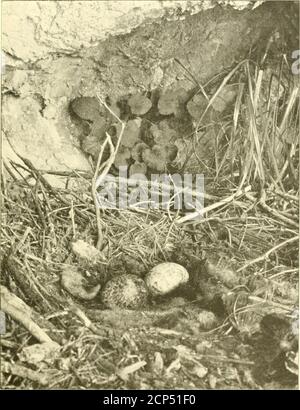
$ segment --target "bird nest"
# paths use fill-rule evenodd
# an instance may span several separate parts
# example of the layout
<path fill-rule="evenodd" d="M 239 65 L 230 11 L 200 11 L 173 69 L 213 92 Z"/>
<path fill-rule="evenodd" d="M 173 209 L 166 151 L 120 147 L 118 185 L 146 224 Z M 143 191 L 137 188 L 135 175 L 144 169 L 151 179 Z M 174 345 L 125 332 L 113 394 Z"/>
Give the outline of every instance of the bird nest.
<path fill-rule="evenodd" d="M 281 72 L 276 77 L 268 68 L 260 69 L 248 61 L 244 61 L 214 81 L 209 94 L 197 86 L 189 96 L 182 90 L 168 90 L 158 98 L 147 95 L 129 95 L 124 104 L 131 110 L 126 118 L 114 110 L 114 105 L 98 96 L 88 101 L 77 100 L 70 103 L 73 114 L 90 124 L 82 148 L 94 158 L 92 175 L 74 172 L 67 175 L 73 189 L 58 189 L 48 184 L 45 174 L 24 157 L 22 165 L 11 162 L 7 179 L 3 180 L 2 249 L 2 308 L 7 314 L 6 333 L 2 338 L 2 385 L 6 387 L 92 388 L 254 388 L 268 382 L 273 387 L 275 376 L 261 382 L 252 378 L 252 370 L 255 365 L 255 350 L 249 341 L 259 329 L 258 325 L 262 316 L 276 313 L 294 321 L 298 297 L 298 149 L 299 94 L 297 86 Z M 160 210 L 135 206 L 127 209 L 98 209 L 96 196 L 97 182 L 125 161 L 126 165 L 142 167 L 146 175 L 151 170 L 171 172 L 169 166 L 179 166 L 204 172 L 207 176 L 203 218 L 195 220 L 193 213 L 174 209 L 172 205 Z M 190 273 L 189 283 L 168 295 L 151 299 L 148 306 L 135 310 L 109 310 L 96 298 L 82 301 L 61 287 L 61 273 L 66 265 L 80 267 L 88 286 L 102 285 L 118 275 L 135 275 L 143 279 L 151 268 L 164 261 L 179 263 Z M 166 141 L 169 154 L 176 129 L 172 128 L 184 110 L 188 110 L 190 127 L 188 163 L 175 155 L 158 159 L 155 147 Z M 72 246 L 77 240 L 87 244 L 101 254 L 99 264 L 80 260 Z M 197 149 L 203 139 L 208 139 L 214 137 L 213 155 L 205 160 L 200 158 Z M 276 381 L 280 386 L 297 384 L 294 375 L 286 378 L 280 371 Z M 103 140 L 95 139 L 95 129 L 101 129 Z M 142 120 L 150 125 L 141 137 Z M 144 118 L 154 105 L 156 111 L 148 118 Z M 23 176 L 17 180 L 11 169 Z M 146 138 L 150 131 L 151 143 Z"/>

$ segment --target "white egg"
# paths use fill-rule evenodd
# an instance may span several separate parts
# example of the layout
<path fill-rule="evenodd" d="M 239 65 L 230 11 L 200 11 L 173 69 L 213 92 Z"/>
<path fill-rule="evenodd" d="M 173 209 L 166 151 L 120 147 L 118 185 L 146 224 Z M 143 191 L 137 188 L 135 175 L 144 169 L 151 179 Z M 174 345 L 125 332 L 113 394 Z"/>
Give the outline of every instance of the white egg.
<path fill-rule="evenodd" d="M 171 292 L 180 286 L 188 282 L 189 278 L 189 275 L 186 269 L 182 266 L 176 263 L 169 262 L 165 262 L 157 265 L 146 275 L 145 282 L 148 288 L 150 293 L 155 296 L 165 295 Z"/>

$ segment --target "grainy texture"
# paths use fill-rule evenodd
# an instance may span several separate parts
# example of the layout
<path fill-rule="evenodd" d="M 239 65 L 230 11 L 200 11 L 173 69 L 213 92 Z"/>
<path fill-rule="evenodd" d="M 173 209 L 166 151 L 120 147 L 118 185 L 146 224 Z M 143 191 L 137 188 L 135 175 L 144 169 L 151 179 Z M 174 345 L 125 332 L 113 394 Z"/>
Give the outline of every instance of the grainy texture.
<path fill-rule="evenodd" d="M 80 149 L 82 129 L 75 126 L 70 119 L 69 102 L 79 96 L 95 97 L 97 93 L 114 101 L 122 96 L 141 91 L 170 86 L 179 78 L 188 89 L 193 85 L 182 68 L 175 62 L 174 57 L 182 61 L 199 82 L 203 82 L 241 58 L 247 49 L 262 36 L 266 38 L 277 22 L 271 8 L 264 5 L 253 10 L 236 10 L 232 7 L 212 8 L 213 2 L 134 2 L 59 2 L 22 2 L 22 8 L 15 2 L 5 2 L 3 6 L 3 46 L 5 67 L 4 86 L 7 91 L 3 98 L 4 156 L 17 160 L 13 150 L 32 160 L 38 168 L 66 171 L 72 169 L 89 170 L 89 163 Z M 45 149 L 47 158 L 40 155 Z"/>

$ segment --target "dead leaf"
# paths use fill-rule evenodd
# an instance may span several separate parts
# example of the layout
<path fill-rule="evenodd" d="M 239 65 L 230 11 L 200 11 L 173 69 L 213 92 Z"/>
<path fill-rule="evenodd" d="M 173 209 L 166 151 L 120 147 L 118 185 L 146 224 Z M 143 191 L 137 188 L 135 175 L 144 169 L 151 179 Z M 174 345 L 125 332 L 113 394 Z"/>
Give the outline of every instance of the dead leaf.
<path fill-rule="evenodd" d="M 130 106 L 131 110 L 132 113 L 136 115 L 143 115 L 147 113 L 151 108 L 152 107 L 152 103 L 148 98 L 143 95 L 139 93 L 132 95 L 128 101 L 128 105 Z"/>
<path fill-rule="evenodd" d="M 200 119 L 206 108 L 208 104 L 208 102 L 206 98 L 201 94 L 196 94 L 187 104 L 187 109 L 192 118 L 197 121 Z"/>
<path fill-rule="evenodd" d="M 140 137 L 140 131 L 141 121 L 140 119 L 136 119 L 134 120 L 129 120 L 127 123 L 123 134 L 121 143 L 124 147 L 131 148 L 138 142 L 141 142 Z"/>
<path fill-rule="evenodd" d="M 168 163 L 172 162 L 176 158 L 177 154 L 177 146 L 173 145 L 166 146 L 154 145 L 151 150 L 150 148 L 144 150 L 142 154 L 143 160 L 148 167 L 155 171 L 161 172 L 165 170 Z"/>
<path fill-rule="evenodd" d="M 81 147 L 84 152 L 93 156 L 93 157 L 97 157 L 99 154 L 101 147 L 102 144 L 101 139 L 99 136 L 93 135 L 89 135 L 85 137 L 82 143 Z"/>
<path fill-rule="evenodd" d="M 71 101 L 71 108 L 74 113 L 82 119 L 91 121 L 95 121 L 100 115 L 100 105 L 98 99 L 95 97 L 78 97 Z"/>
<path fill-rule="evenodd" d="M 143 151 L 142 156 L 144 162 L 147 166 L 153 170 L 161 172 L 165 170 L 167 161 L 166 154 L 162 149 L 160 146 L 156 145 L 151 148 L 148 148 Z"/>
<path fill-rule="evenodd" d="M 158 124 L 153 124 L 150 128 L 151 133 L 152 133 L 154 140 L 157 145 L 166 146 L 170 144 L 171 142 L 175 141 L 178 136 L 177 132 L 169 126 L 168 122 L 165 120 L 163 121 L 162 121 Z"/>
<path fill-rule="evenodd" d="M 142 161 L 142 154 L 145 149 L 149 148 L 149 147 L 146 143 L 142 142 L 137 142 L 132 149 L 131 154 L 132 159 L 136 161 L 137 162 L 141 163 Z"/>
<path fill-rule="evenodd" d="M 120 146 L 118 151 L 115 157 L 114 163 L 115 167 L 119 168 L 119 167 L 128 165 L 128 160 L 130 159 L 131 155 L 129 148 L 122 146 Z"/>
<path fill-rule="evenodd" d="M 167 90 L 160 98 L 158 102 L 158 109 L 160 114 L 163 115 L 170 115 L 174 114 L 176 116 L 180 116 L 184 109 L 184 104 L 188 98 L 188 94 L 187 92 L 184 88 L 180 88 L 176 90 Z"/>
<path fill-rule="evenodd" d="M 215 111 L 222 112 L 227 108 L 229 104 L 233 102 L 237 94 L 237 91 L 235 86 L 229 85 L 225 85 L 213 102 L 212 105 Z"/>

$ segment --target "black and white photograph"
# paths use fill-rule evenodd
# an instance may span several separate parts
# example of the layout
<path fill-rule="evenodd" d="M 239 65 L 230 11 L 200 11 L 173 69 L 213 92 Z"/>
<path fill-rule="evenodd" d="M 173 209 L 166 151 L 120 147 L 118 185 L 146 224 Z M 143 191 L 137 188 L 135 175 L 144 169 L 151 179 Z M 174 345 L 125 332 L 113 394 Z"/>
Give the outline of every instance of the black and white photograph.
<path fill-rule="evenodd" d="M 102 405 L 199 405 L 199 390 L 298 390 L 299 288 L 299 142 L 300 86 L 299 1 L 251 0 L 188 0 L 1 1 L 1 123 L 0 384 L 0 390 L 77 390 L 106 392 Z M 144 392 L 142 401 L 133 392 Z"/>

